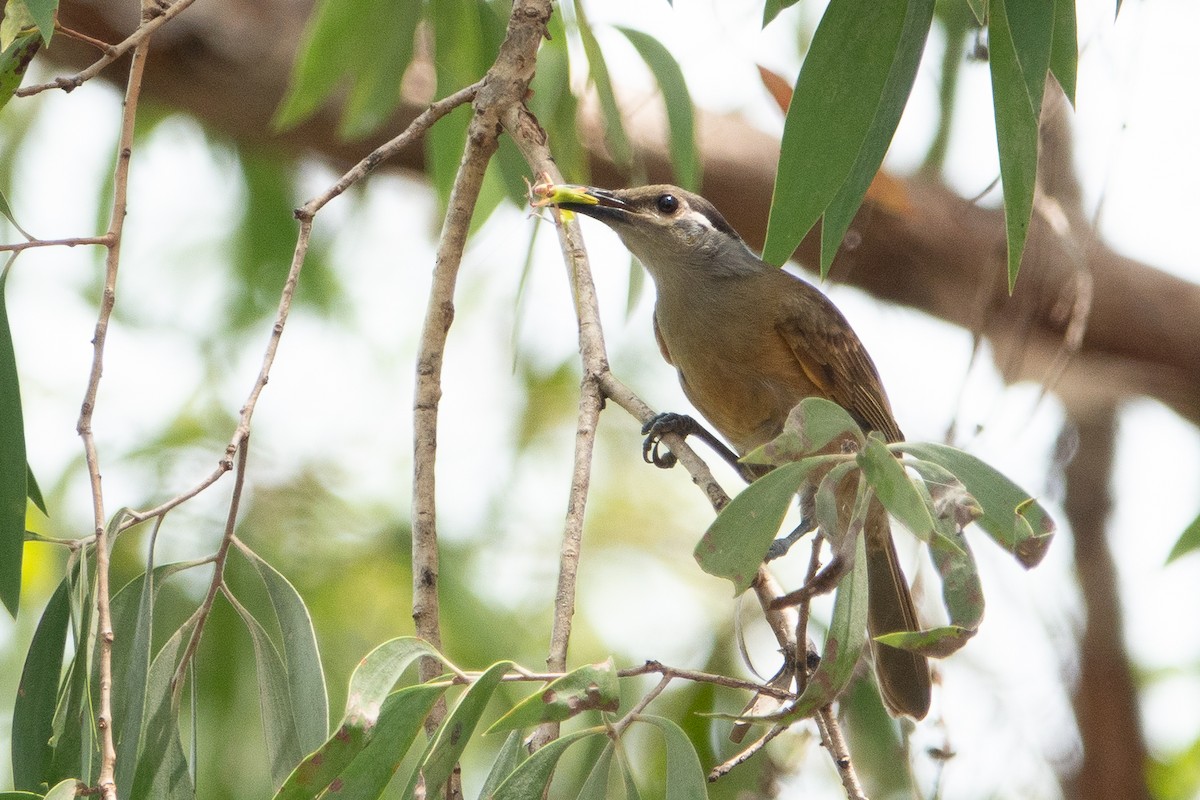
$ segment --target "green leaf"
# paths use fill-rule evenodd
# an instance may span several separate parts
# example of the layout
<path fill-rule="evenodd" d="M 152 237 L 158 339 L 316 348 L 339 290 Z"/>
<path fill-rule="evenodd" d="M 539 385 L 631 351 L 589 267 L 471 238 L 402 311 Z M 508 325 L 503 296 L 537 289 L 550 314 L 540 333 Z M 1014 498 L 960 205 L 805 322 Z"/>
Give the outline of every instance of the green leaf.
<path fill-rule="evenodd" d="M 514 730 L 509 735 L 501 747 L 480 791 L 479 800 L 491 800 L 500 785 L 523 761 L 526 752 L 522 742 L 521 732 Z"/>
<path fill-rule="evenodd" d="M 709 574 L 731 580 L 734 584 L 735 594 L 739 594 L 750 586 L 802 482 L 816 468 L 827 463 L 832 456 L 810 458 L 778 467 L 752 483 L 723 508 L 696 546 L 694 556 L 703 571 Z"/>
<path fill-rule="evenodd" d="M 945 657 L 955 652 L 975 635 L 976 630 L 952 625 L 917 631 L 899 631 L 874 637 L 881 643 L 895 648 L 913 651 L 932 657 Z"/>
<path fill-rule="evenodd" d="M 473 0 L 433 0 L 428 4 L 427 17 L 434 29 L 434 60 L 436 71 L 436 96 L 444 97 L 468 85 L 483 73 L 477 63 L 484 49 L 484 33 L 477 3 Z M 425 137 L 427 171 L 438 193 L 440 214 L 444 215 L 464 151 L 472 110 L 464 105 L 434 124 Z"/>
<path fill-rule="evenodd" d="M 570 87 L 570 60 L 565 29 L 560 14 L 553 14 L 547 25 L 549 39 L 543 43 L 538 53 L 537 70 L 530 87 L 531 95 L 527 101 L 531 111 L 546 130 L 548 142 L 552 147 L 555 160 L 563 173 L 576 183 L 587 182 L 588 157 L 578 130 L 578 101 Z"/>
<path fill-rule="evenodd" d="M 309 612 L 303 600 L 292 584 L 280 573 L 245 545 L 240 543 L 237 552 L 251 564 L 265 587 L 280 629 L 282 645 L 281 650 L 298 744 L 306 754 L 317 747 L 326 739 L 329 728 L 327 690 L 315 632 Z"/>
<path fill-rule="evenodd" d="M 78 790 L 80 787 L 80 782 L 76 779 L 65 779 L 53 787 L 45 796 L 44 800 L 74 800 L 78 795 Z"/>
<path fill-rule="evenodd" d="M 29 499 L 44 515 L 49 516 L 43 496 L 34 476 L 31 467 L 27 465 L 27 495 Z"/>
<path fill-rule="evenodd" d="M 361 137 L 375 130 L 388 119 L 400 102 L 400 83 L 413 55 L 416 27 L 421 15 L 422 0 L 400 0 L 380 4 L 371 0 L 324 0 L 310 18 L 293 72 L 288 92 L 275 116 L 274 125 L 278 128 L 290 127 L 307 118 L 346 80 L 351 86 L 339 131 L 342 136 L 349 138 Z"/>
<path fill-rule="evenodd" d="M 932 513 L 902 465 L 892 454 L 877 433 L 872 433 L 868 438 L 865 446 L 857 455 L 857 462 L 884 507 L 918 538 L 927 543 L 932 542 L 937 534 Z"/>
<path fill-rule="evenodd" d="M 413 637 L 400 637 L 379 645 L 360 662 L 350 679 L 345 715 L 337 730 L 315 751 L 298 764 L 275 795 L 275 800 L 297 800 L 314 797 L 333 781 L 367 745 L 380 714 L 381 708 L 391 689 L 401 675 L 414 661 L 423 656 L 442 658 L 426 641 Z"/>
<path fill-rule="evenodd" d="M 800 697 L 790 707 L 762 718 L 784 722 L 807 717 L 835 700 L 848 684 L 853 676 L 865 642 L 868 601 L 865 538 L 859 534 L 856 538 L 856 551 L 853 566 L 842 578 L 838 586 L 829 628 L 827 633 L 821 662 Z M 865 511 L 866 503 L 860 503 L 860 511 Z M 861 529 L 861 522 L 851 527 Z"/>
<path fill-rule="evenodd" d="M 674 722 L 663 717 L 643 715 L 638 717 L 639 721 L 651 724 L 659 728 L 663 734 L 666 746 L 666 800 L 703 800 L 707 798 L 706 783 L 706 776 L 694 747 L 684 731 Z"/>
<path fill-rule="evenodd" d="M 512 772 L 497 789 L 491 800 L 527 800 L 544 796 L 558 761 L 569 746 L 582 739 L 607 733 L 603 728 L 591 728 L 565 735 L 549 743 L 534 753 Z"/>
<path fill-rule="evenodd" d="M 59 0 L 23 0 L 34 20 L 45 44 L 49 45 L 54 32 L 55 15 L 59 4 Z"/>
<path fill-rule="evenodd" d="M 613 160 L 619 167 L 628 168 L 633 164 L 633 149 L 626 131 L 602 50 L 588 21 L 580 0 L 575 0 L 574 9 L 580 38 L 589 67 L 589 77 L 596 89 L 604 124 L 606 145 Z"/>
<path fill-rule="evenodd" d="M 60 691 L 53 722 L 53 732 L 50 742 L 52 753 L 50 765 L 44 777 L 48 784 L 70 777 L 81 776 L 87 781 L 94 773 L 93 767 L 98 754 L 95 744 L 95 718 L 92 707 L 91 658 L 95 650 L 95 633 L 92 618 L 94 594 L 88 557 L 94 552 L 94 547 L 84 546 L 70 571 L 70 592 L 75 652 Z"/>
<path fill-rule="evenodd" d="M 46 779 L 43 773 L 51 755 L 50 738 L 53 731 L 53 720 L 64 655 L 67 628 L 70 617 L 70 582 L 64 578 L 46 605 L 29 646 L 13 706 L 11 735 L 13 784 L 17 789 L 35 791 Z"/>
<path fill-rule="evenodd" d="M 403 797 L 415 797 L 418 780 L 427 788 L 441 786 L 448 778 L 470 739 L 496 688 L 512 666 L 512 662 L 502 661 L 492 666 L 476 679 L 468 689 L 432 739 L 418 767 L 413 773 Z"/>
<path fill-rule="evenodd" d="M 912 80 L 903 78 L 912 42 L 901 40 L 906 31 L 911 36 L 908 0 L 884 0 L 865 4 L 850 0 L 832 0 L 824 14 L 798 77 L 786 119 L 763 257 L 770 263 L 783 264 L 838 194 L 857 166 L 865 171 L 871 160 L 861 154 L 878 151 L 880 136 L 890 141 L 892 131 L 874 125 L 877 115 L 884 122 L 897 102 L 902 107 Z M 913 29 L 925 14 L 926 0 L 914 3 Z M 904 97 L 885 94 L 903 91 Z"/>
<path fill-rule="evenodd" d="M 986 25 L 987 21 L 988 0 L 967 0 L 967 5 L 971 11 L 978 25 L 982 26 Z"/>
<path fill-rule="evenodd" d="M 15 255 L 0 272 L 0 599 L 14 619 L 18 612 L 20 597 L 25 526 L 28 466 L 26 456 L 22 410 L 15 352 L 6 310 L 5 285 Z"/>
<path fill-rule="evenodd" d="M 676 59 L 659 40 L 643 32 L 618 26 L 619 31 L 628 39 L 651 70 L 662 94 L 666 108 L 671 159 L 676 181 L 684 189 L 695 190 L 699 187 L 701 178 L 701 164 L 696 143 L 694 110 L 692 100 L 682 71 Z"/>
<path fill-rule="evenodd" d="M 1200 548 L 1200 516 L 1196 517 L 1185 529 L 1178 539 L 1167 557 L 1166 563 L 1170 563 L 1184 555 Z"/>
<path fill-rule="evenodd" d="M 810 397 L 803 400 L 790 411 L 782 431 L 777 437 L 749 453 L 741 459 L 745 463 L 778 465 L 796 461 L 819 452 L 836 439 L 849 434 L 861 445 L 864 441 L 861 427 L 840 405 L 821 397 Z"/>
<path fill-rule="evenodd" d="M 1071 105 L 1075 106 L 1078 58 L 1077 24 L 1075 0 L 1055 0 L 1054 11 L 1054 25 L 1050 59 L 1050 71 L 1055 77 Z"/>
<path fill-rule="evenodd" d="M 607 788 L 610 768 L 615 749 L 615 742 L 609 741 L 604 747 L 592 766 L 576 800 L 607 800 L 608 796 Z"/>
<path fill-rule="evenodd" d="M 1055 526 L 1047 512 L 1030 496 L 1010 480 L 978 458 L 955 448 L 937 443 L 903 442 L 891 447 L 939 465 L 952 472 L 978 502 L 983 512 L 977 523 L 1005 549 L 1013 553 L 1020 563 L 1028 568 L 1035 566 L 1042 560 L 1053 537 Z"/>
<path fill-rule="evenodd" d="M 775 19 L 781 11 L 796 4 L 800 0 L 765 0 L 762 23 L 762 27 L 766 27 L 769 23 Z"/>
<path fill-rule="evenodd" d="M 336 778 L 336 788 L 331 788 L 327 794 L 340 800 L 372 800 L 381 796 L 398 767 L 403 756 L 411 746 L 433 706 L 446 690 L 447 685 L 420 684 L 399 690 L 389 695 L 383 704 L 377 723 L 370 733 L 367 744 Z M 407 794 L 403 797 L 414 797 L 418 795 Z"/>
<path fill-rule="evenodd" d="M 172 680 L 195 628 L 195 621 L 192 617 L 172 635 L 156 655 L 148 673 L 142 742 L 137 761 L 132 788 L 128 796 L 132 800 L 194 800 L 195 794 L 187 759 L 182 746 L 178 724 L 178 708 L 174 702 Z"/>
<path fill-rule="evenodd" d="M 307 698 L 292 694 L 282 657 L 262 625 L 227 589 L 226 594 L 250 634 L 254 652 L 259 693 L 259 703 L 273 784 L 282 784 L 306 753 L 300 744 L 293 703 L 302 704 Z"/>
<path fill-rule="evenodd" d="M 0 22 L 0 50 L 7 50 L 14 42 L 23 37 L 36 32 L 36 23 L 30 10 L 24 0 L 10 0 L 5 4 L 3 18 Z"/>
<path fill-rule="evenodd" d="M 561 722 L 587 710 L 616 711 L 620 701 L 620 693 L 614 665 L 611 659 L 605 662 L 580 667 L 551 682 L 519 703 L 490 727 L 485 734 L 525 728 L 545 722 Z"/>
<path fill-rule="evenodd" d="M 1046 75 L 1049 68 L 1054 6 L 1045 0 L 990 0 L 988 38 L 1001 177 L 1003 188 L 1008 256 L 1008 280 L 1010 293 L 1015 286 L 1031 217 L 1036 180 L 1038 125 Z"/>
<path fill-rule="evenodd" d="M 909 0 L 898 46 L 887 77 L 879 104 L 866 135 L 861 149 L 845 181 L 825 209 L 822 225 L 821 248 L 821 276 L 826 277 L 835 256 L 886 154 L 913 86 L 933 17 L 935 0 Z"/>
<path fill-rule="evenodd" d="M 117 751 L 116 780 L 118 796 L 128 796 L 133 781 L 142 732 L 143 715 L 147 704 L 148 674 L 151 665 L 152 649 L 151 641 L 155 587 L 155 570 L 153 565 L 154 541 L 152 537 L 147 571 L 122 591 L 132 590 L 127 597 L 136 598 L 136 602 L 117 603 L 120 593 L 112 601 L 113 629 L 129 639 L 129 647 L 114 648 L 113 657 L 114 693 L 116 697 L 113 721 Z M 125 613 L 123 606 L 130 606 L 132 613 Z"/>
<path fill-rule="evenodd" d="M 22 228 L 17 221 L 7 199 L 2 190 L 0 190 L 0 212 L 26 239 L 31 240 L 35 238 Z M 8 95 L 4 94 L 3 70 L 4 70 L 4 57 L 0 54 L 0 108 L 3 108 L 4 102 Z M 14 84 L 13 90 L 18 87 Z"/>
<path fill-rule="evenodd" d="M 16 38 L 0 55 L 0 108 L 4 108 L 20 88 L 20 83 L 25 76 L 25 70 L 29 69 L 29 64 L 42 46 L 42 38 L 36 31 Z M 20 231 L 20 226 L 8 210 L 3 213 Z"/>

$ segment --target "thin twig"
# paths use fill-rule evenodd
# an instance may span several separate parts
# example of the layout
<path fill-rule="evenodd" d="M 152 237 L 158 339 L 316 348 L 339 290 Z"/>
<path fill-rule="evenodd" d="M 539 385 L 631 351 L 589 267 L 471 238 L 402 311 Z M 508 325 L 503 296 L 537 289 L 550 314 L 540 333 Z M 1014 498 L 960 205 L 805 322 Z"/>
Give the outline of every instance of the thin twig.
<path fill-rule="evenodd" d="M 189 639 L 173 677 L 171 686 L 173 703 L 178 703 L 184 680 L 184 675 L 199 645 L 208 618 L 217 594 L 224 582 L 224 570 L 230 546 L 234 539 L 234 532 L 244 484 L 249 447 L 248 439 L 242 445 L 239 451 L 234 485 L 229 507 L 226 523 L 221 542 L 213 559 L 214 569 L 205 598 L 182 629 L 194 624 Z"/>
<path fill-rule="evenodd" d="M 722 675 L 668 666 L 656 661 L 650 660 L 639 666 L 619 670 L 617 674 L 621 678 L 653 673 L 689 681 L 712 684 L 728 688 L 754 691 L 784 700 L 793 700 L 797 696 L 789 691 L 766 685 Z"/>
<path fill-rule="evenodd" d="M 398 154 L 426 132 L 436 122 L 463 104 L 473 101 L 483 81 L 480 81 L 432 103 L 400 134 L 378 147 L 362 159 L 327 190 L 309 200 L 294 213 L 298 219 L 310 219 L 330 201 L 346 191 L 349 187 L 368 176 L 378 166 Z"/>
<path fill-rule="evenodd" d="M 805 598 L 796 606 L 798 618 L 796 630 L 797 652 L 796 656 L 798 667 L 796 675 L 797 693 L 802 694 L 806 688 L 808 679 L 807 652 L 801 652 L 801 648 L 807 649 L 807 628 L 810 612 L 810 598 Z M 806 586 L 813 581 L 820 567 L 820 551 L 823 538 L 820 534 L 813 537 L 810 559 L 804 582 Z"/>
<path fill-rule="evenodd" d="M 823 744 L 829 752 L 844 787 L 848 800 L 868 800 L 854 767 L 842 731 L 830 704 L 820 710 L 815 718 Z"/>
<path fill-rule="evenodd" d="M 215 469 L 198 484 L 185 492 L 153 508 L 143 511 L 131 512 L 122 530 L 153 517 L 160 516 L 197 495 L 216 482 L 233 467 L 233 458 L 250 433 L 251 419 L 262 391 L 268 383 L 270 373 L 289 314 L 310 241 L 312 226 L 312 219 L 301 219 L 300 225 L 291 265 L 282 290 L 276 316 L 264 353 L 259 372 L 246 400 L 241 409 L 238 423 L 223 456 Z"/>
<path fill-rule="evenodd" d="M 15 93 L 17 97 L 27 97 L 44 91 L 58 88 L 66 92 L 72 91 L 100 73 L 103 69 L 133 48 L 139 47 L 153 32 L 192 4 L 195 0 L 177 0 L 164 8 L 154 3 L 143 3 L 143 13 L 142 22 L 134 32 L 119 44 L 111 46 L 96 40 L 91 41 L 104 51 L 104 55 L 90 66 L 72 76 L 61 76 L 48 83 L 19 88 Z"/>
<path fill-rule="evenodd" d="M 472 121 L 468 134 L 466 149 L 450 195 L 448 210 L 441 233 L 418 353 L 413 412 L 412 552 L 413 589 L 412 612 L 417 634 L 436 649 L 441 649 L 438 595 L 438 562 L 435 471 L 437 450 L 437 426 L 441 387 L 441 373 L 446 341 L 454 314 L 454 291 L 472 215 L 489 158 L 496 147 L 495 135 L 480 134 L 477 116 Z M 430 680 L 442 672 L 440 662 L 427 657 L 420 662 L 419 674 L 422 681 Z"/>
<path fill-rule="evenodd" d="M 610 726 L 611 735 L 615 739 L 619 738 L 622 733 L 649 705 L 655 699 L 663 692 L 674 678 L 669 674 L 664 674 L 659 682 L 639 700 L 637 704 L 624 716 Z"/>
<path fill-rule="evenodd" d="M 114 637 L 110 604 L 109 548 L 99 459 L 92 428 L 92 420 L 102 373 L 106 337 L 115 301 L 121 238 L 127 203 L 128 180 L 135 121 L 148 48 L 148 39 L 143 38 L 134 50 L 126 92 L 114 178 L 114 192 L 108 238 L 104 285 L 93 340 L 93 360 L 76 430 L 82 439 L 92 496 L 97 560 L 96 595 L 98 627 L 97 654 L 99 677 L 99 703 L 97 723 L 101 736 L 101 761 L 98 776 L 98 789 L 105 800 L 116 799 L 115 771 L 116 753 L 112 727 L 112 652 Z"/>
<path fill-rule="evenodd" d="M 706 778 L 710 782 L 715 782 L 741 764 L 745 762 L 764 748 L 766 744 L 789 728 L 784 725 L 777 725 L 770 728 L 765 734 L 729 759 L 711 770 Z"/>
<path fill-rule="evenodd" d="M 73 247 L 81 245 L 98 245 L 107 247 L 113 245 L 115 240 L 111 234 L 95 237 L 77 237 L 47 240 L 37 239 L 11 244 L 0 244 L 0 252 L 19 252 L 31 248 L 60 246 Z"/>

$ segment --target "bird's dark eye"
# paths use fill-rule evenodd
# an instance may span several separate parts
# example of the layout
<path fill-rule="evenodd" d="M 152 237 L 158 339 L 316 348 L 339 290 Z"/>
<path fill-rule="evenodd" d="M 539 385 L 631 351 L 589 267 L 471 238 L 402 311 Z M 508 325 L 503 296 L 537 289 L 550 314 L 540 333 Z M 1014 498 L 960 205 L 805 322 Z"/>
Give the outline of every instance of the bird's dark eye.
<path fill-rule="evenodd" d="M 672 214 L 678 210 L 679 206 L 679 201 L 673 194 L 662 194 L 657 198 L 656 205 L 658 210 L 665 214 Z"/>

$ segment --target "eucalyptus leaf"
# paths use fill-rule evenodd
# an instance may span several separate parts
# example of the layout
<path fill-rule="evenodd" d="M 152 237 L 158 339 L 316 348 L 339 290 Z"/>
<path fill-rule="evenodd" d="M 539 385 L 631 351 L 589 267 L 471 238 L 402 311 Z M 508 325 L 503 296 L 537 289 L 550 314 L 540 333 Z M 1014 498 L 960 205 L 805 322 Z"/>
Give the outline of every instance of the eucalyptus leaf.
<path fill-rule="evenodd" d="M 511 772 L 492 796 L 490 800 L 527 800 L 544 796 L 559 760 L 568 748 L 576 742 L 588 737 L 605 734 L 604 728 L 590 728 L 565 735 L 547 744 L 538 750 Z"/>
<path fill-rule="evenodd" d="M 298 800 L 315 797 L 336 778 L 368 744 L 390 690 L 406 669 L 420 657 L 427 656 L 442 659 L 436 650 L 423 640 L 413 637 L 400 637 L 381 644 L 361 660 L 350 679 L 345 714 L 339 726 L 320 748 L 303 759 L 291 773 L 275 795 L 275 800 Z"/>
<path fill-rule="evenodd" d="M 178 728 L 178 708 L 174 702 L 172 681 L 178 665 L 195 628 L 194 616 L 176 630 L 155 656 L 148 674 L 146 690 L 147 705 L 143 716 L 144 724 L 132 787 L 128 796 L 132 800 L 194 800 L 195 790 Z"/>
<path fill-rule="evenodd" d="M 407 797 L 415 796 L 418 781 L 426 787 L 438 787 L 445 783 L 472 736 L 496 688 L 512 666 L 512 662 L 503 661 L 491 666 L 472 683 L 431 740 L 403 795 Z"/>
<path fill-rule="evenodd" d="M 27 464 L 19 381 L 14 348 L 6 308 L 5 285 L 15 254 L 0 272 L 0 419 L 3 423 L 0 427 L 0 600 L 15 619 L 20 600 L 29 468 Z"/>
<path fill-rule="evenodd" d="M 921 48 L 912 38 L 918 33 L 922 42 L 928 27 L 918 30 L 932 9 L 930 0 L 883 0 L 866 4 L 850 0 L 832 0 L 822 17 L 798 77 L 785 123 L 763 257 L 768 263 L 783 264 L 853 176 L 853 185 L 839 201 L 838 212 L 843 217 L 864 173 L 874 174 L 871 164 L 885 151 L 895 127 L 885 124 L 905 102 L 912 82 L 913 47 Z"/>
<path fill-rule="evenodd" d="M 666 108 L 671 160 L 677 185 L 693 191 L 699 188 L 701 178 L 701 165 L 696 139 L 694 110 L 692 100 L 682 71 L 675 57 L 659 40 L 641 31 L 618 26 L 619 31 L 628 39 L 651 70 L 662 94 Z"/>
<path fill-rule="evenodd" d="M 44 800 L 75 800 L 79 795 L 79 790 L 81 788 L 81 782 L 76 779 L 65 779 L 50 789 L 45 796 Z"/>
<path fill-rule="evenodd" d="M 251 637 L 255 659 L 260 711 L 268 753 L 268 758 L 273 784 L 280 785 L 306 754 L 300 745 L 296 721 L 291 701 L 292 695 L 282 657 L 261 623 L 227 590 L 226 595 L 242 620 Z M 301 703 L 305 698 L 297 698 Z"/>
<path fill-rule="evenodd" d="M 478 796 L 478 800 L 491 800 L 499 786 L 524 760 L 526 752 L 522 744 L 522 738 L 520 730 L 513 730 L 509 735 L 500 749 L 490 769 Z"/>
<path fill-rule="evenodd" d="M 1054 9 L 1053 4 L 1042 0 L 991 0 L 989 8 L 988 42 L 1001 177 L 1004 199 L 1008 262 L 1008 282 L 1010 293 L 1015 286 L 1031 218 L 1036 179 L 1039 119 L 1046 75 L 1049 68 Z"/>
<path fill-rule="evenodd" d="M 382 706 L 377 724 L 373 728 L 367 743 L 337 775 L 336 784 L 327 794 L 340 800 L 374 800 L 382 795 L 399 765 L 402 757 L 411 746 L 433 706 L 444 693 L 446 686 L 424 684 L 403 688 L 389 695 Z M 413 797 L 418 795 L 408 794 L 404 797 Z"/>
<path fill-rule="evenodd" d="M 752 483 L 723 508 L 696 546 L 694 556 L 705 573 L 732 580 L 736 595 L 750 586 L 801 484 L 812 471 L 828 462 L 830 457 L 814 457 L 778 467 Z"/>
<path fill-rule="evenodd" d="M 322 664 L 312 620 L 306 605 L 293 585 L 278 571 L 246 546 L 240 542 L 236 552 L 251 564 L 265 587 L 280 629 L 281 639 L 280 652 L 285 670 L 292 716 L 295 722 L 297 741 L 304 753 L 313 750 L 325 740 L 329 728 L 327 692 Z"/>
<path fill-rule="evenodd" d="M 917 537 L 929 543 L 934 537 L 934 523 L 931 511 L 923 501 L 920 494 L 900 463 L 887 448 L 883 440 L 873 433 L 868 437 L 866 445 L 857 455 L 857 461 L 884 507 Z"/>
<path fill-rule="evenodd" d="M 1184 555 L 1200 548 L 1200 516 L 1196 517 L 1183 531 L 1172 548 L 1165 563 L 1170 563 Z"/>
<path fill-rule="evenodd" d="M 620 693 L 614 663 L 610 661 L 580 667 L 553 681 L 515 706 L 488 729 L 487 734 L 525 728 L 545 722 L 561 722 L 587 710 L 615 711 L 619 707 Z"/>
<path fill-rule="evenodd" d="M 605 142 L 616 165 L 627 168 L 633 164 L 633 148 L 626 130 L 609 73 L 603 51 L 588 21 L 580 0 L 575 0 L 574 7 L 579 36 L 589 65 L 589 76 L 596 90 L 604 123 Z"/>
<path fill-rule="evenodd" d="M 605 800 L 609 797 L 608 790 L 608 781 L 611 764 L 615 751 L 615 742 L 609 741 L 605 745 L 601 752 L 592 765 L 576 799 L 577 800 Z"/>
<path fill-rule="evenodd" d="M 679 725 L 668 719 L 656 716 L 642 715 L 637 718 L 639 722 L 650 724 L 658 728 L 663 734 L 666 747 L 666 800 L 704 800 L 708 797 L 706 789 L 706 776 L 691 740 Z"/>
<path fill-rule="evenodd" d="M 1077 80 L 1078 52 L 1076 8 L 1075 0 L 1055 0 L 1054 11 L 1054 27 L 1050 58 L 1050 70 L 1070 103 L 1074 107 Z"/>
<path fill-rule="evenodd" d="M 1005 549 L 1013 553 L 1020 563 L 1029 569 L 1042 560 L 1053 538 L 1055 524 L 1047 512 L 1027 493 L 995 469 L 976 457 L 950 446 L 936 443 L 902 442 L 890 447 L 939 465 L 953 473 L 983 510 L 977 523 Z"/>
<path fill-rule="evenodd" d="M 62 668 L 67 631 L 70 615 L 70 582 L 64 579 L 49 600 L 38 623 L 28 649 L 13 705 L 11 733 L 13 784 L 17 789 L 35 791 L 48 779 L 42 774 L 51 756 L 50 738 L 53 732 L 53 721 Z"/>
<path fill-rule="evenodd" d="M 780 434 L 770 441 L 752 451 L 741 459 L 744 463 L 779 465 L 817 454 L 836 439 L 849 435 L 861 446 L 864 441 L 861 427 L 844 408 L 832 401 L 819 397 L 809 397 L 801 401 L 790 411 Z"/>
<path fill-rule="evenodd" d="M 935 0 L 910 0 L 907 4 L 899 40 L 876 110 L 856 159 L 845 180 L 825 209 L 822 223 L 820 269 L 822 277 L 827 276 L 835 256 L 887 152 L 912 89 L 934 13 Z"/>

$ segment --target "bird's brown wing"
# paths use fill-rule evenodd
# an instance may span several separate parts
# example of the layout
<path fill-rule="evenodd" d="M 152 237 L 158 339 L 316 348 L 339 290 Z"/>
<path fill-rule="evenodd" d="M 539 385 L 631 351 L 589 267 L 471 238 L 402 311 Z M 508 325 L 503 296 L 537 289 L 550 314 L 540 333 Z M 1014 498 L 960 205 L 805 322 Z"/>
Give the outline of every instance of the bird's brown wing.
<path fill-rule="evenodd" d="M 865 429 L 879 431 L 890 442 L 903 440 L 903 435 L 895 420 L 876 368 L 858 337 L 837 308 L 819 291 L 805 282 L 781 272 L 780 276 L 788 278 L 788 284 L 784 284 L 786 295 L 780 304 L 781 314 L 776 323 L 776 330 L 795 356 L 806 375 L 827 397 L 847 410 Z"/>

